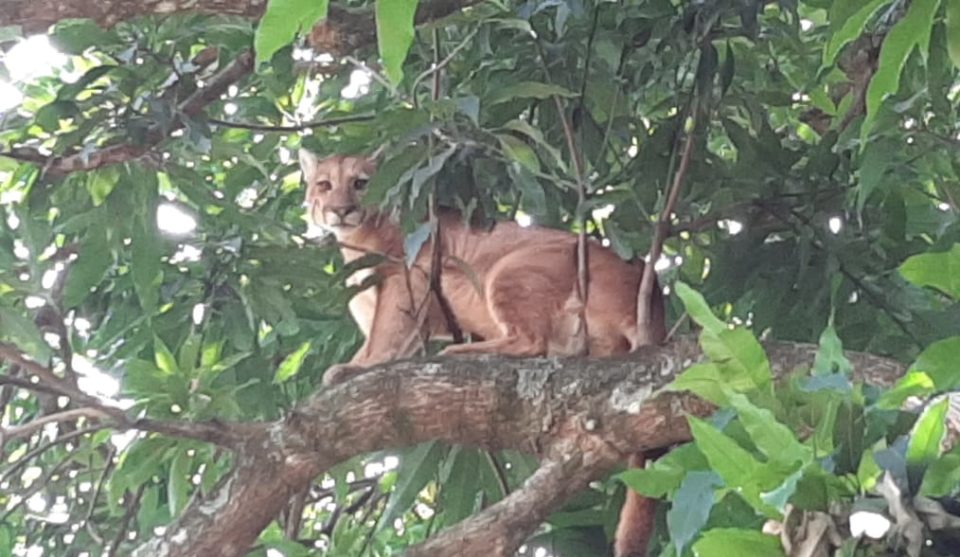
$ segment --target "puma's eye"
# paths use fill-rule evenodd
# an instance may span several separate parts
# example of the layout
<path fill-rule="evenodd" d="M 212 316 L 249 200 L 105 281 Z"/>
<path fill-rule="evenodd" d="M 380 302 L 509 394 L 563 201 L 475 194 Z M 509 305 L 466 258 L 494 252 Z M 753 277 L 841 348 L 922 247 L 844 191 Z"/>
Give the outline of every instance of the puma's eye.
<path fill-rule="evenodd" d="M 365 178 L 359 178 L 354 181 L 354 188 L 357 190 L 361 190 L 365 189 L 367 185 L 369 180 Z"/>
<path fill-rule="evenodd" d="M 323 192 L 329 191 L 332 187 L 332 183 L 326 180 L 322 180 L 324 181 L 317 182 L 315 186 L 318 191 Z"/>

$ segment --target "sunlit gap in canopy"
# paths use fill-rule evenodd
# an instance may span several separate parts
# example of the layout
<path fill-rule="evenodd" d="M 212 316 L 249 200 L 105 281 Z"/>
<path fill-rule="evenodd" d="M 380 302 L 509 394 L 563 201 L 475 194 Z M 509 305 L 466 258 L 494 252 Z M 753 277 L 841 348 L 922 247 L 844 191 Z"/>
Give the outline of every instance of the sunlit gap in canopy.
<path fill-rule="evenodd" d="M 62 68 L 69 58 L 52 46 L 47 35 L 35 35 L 20 41 L 8 50 L 2 58 L 3 64 L 11 81 L 0 80 L 0 112 L 6 111 L 18 107 L 23 100 L 23 94 L 13 83 L 25 82 L 35 78 L 50 75 Z M 63 75 L 64 80 L 69 81 L 72 76 Z"/>

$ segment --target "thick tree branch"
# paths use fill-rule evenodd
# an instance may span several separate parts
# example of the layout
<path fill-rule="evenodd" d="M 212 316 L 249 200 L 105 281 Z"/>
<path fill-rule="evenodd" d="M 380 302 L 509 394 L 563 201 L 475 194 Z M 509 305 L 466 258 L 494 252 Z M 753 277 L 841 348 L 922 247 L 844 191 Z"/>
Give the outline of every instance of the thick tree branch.
<path fill-rule="evenodd" d="M 516 360 L 489 358 L 455 360 L 401 361 L 378 367 L 347 382 L 314 395 L 281 422 L 243 425 L 244 434 L 235 454 L 236 468 L 207 499 L 194 501 L 175 524 L 162 535 L 141 546 L 134 555 L 160 557 L 203 555 L 218 557 L 241 555 L 283 508 L 291 496 L 305 488 L 317 474 L 350 457 L 376 450 L 397 448 L 431 440 L 496 450 L 516 449 L 542 457 L 547 464 L 529 485 L 553 485 L 566 458 L 578 460 L 590 479 L 598 477 L 626 454 L 688 441 L 687 415 L 707 415 L 712 407 L 693 396 L 673 393 L 656 394 L 674 375 L 704 357 L 694 340 L 684 338 L 662 347 L 648 347 L 621 359 L 550 359 Z M 570 490 L 565 488 L 544 505 L 530 498 L 553 497 L 530 487 L 462 525 L 445 540 L 477 539 L 488 543 L 492 517 L 516 517 L 522 508 L 536 517 L 558 507 L 584 479 L 573 472 Z M 904 365 L 871 355 L 849 354 L 857 379 L 887 386 L 903 373 Z M 816 346 L 779 343 L 766 345 L 773 369 L 778 376 L 813 362 Z M 530 533 L 535 522 L 512 523 L 509 543 Z M 412 551 L 431 551 L 423 554 L 452 555 L 463 549 L 428 545 Z"/>

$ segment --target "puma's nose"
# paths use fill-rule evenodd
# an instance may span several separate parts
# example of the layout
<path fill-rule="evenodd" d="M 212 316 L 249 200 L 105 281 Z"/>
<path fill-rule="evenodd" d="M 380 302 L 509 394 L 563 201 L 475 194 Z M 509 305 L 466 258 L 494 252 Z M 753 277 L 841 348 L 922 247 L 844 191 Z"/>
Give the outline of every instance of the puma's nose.
<path fill-rule="evenodd" d="M 354 205 L 349 205 L 351 206 L 331 207 L 330 206 L 329 210 L 342 220 L 346 218 L 350 214 L 356 211 L 357 207 Z"/>

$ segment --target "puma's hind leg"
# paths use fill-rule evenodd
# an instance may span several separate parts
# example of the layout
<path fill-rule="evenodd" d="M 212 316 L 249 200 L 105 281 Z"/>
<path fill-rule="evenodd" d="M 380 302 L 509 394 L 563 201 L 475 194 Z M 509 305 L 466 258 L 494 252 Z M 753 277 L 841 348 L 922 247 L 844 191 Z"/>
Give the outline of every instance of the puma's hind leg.
<path fill-rule="evenodd" d="M 564 263 L 572 265 L 574 252 L 565 245 L 555 247 L 520 250 L 505 257 L 491 270 L 485 285 L 486 307 L 500 332 L 500 336 L 489 336 L 486 340 L 476 343 L 453 345 L 442 351 L 442 355 L 459 355 L 489 353 L 517 357 L 547 356 L 550 346 L 554 344 L 558 322 L 565 319 L 571 290 L 573 273 L 564 273 Z"/>

